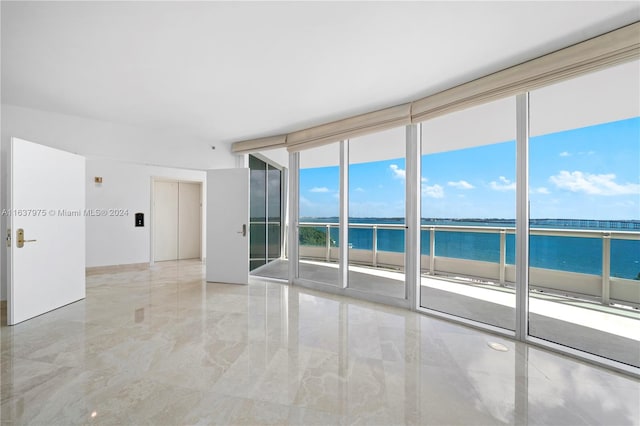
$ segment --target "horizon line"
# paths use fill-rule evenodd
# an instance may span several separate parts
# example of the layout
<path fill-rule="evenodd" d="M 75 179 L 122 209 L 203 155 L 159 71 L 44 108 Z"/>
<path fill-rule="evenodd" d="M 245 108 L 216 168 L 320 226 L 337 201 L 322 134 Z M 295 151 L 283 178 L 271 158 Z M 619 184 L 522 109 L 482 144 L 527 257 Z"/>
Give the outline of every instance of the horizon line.
<path fill-rule="evenodd" d="M 625 222 L 640 222 L 640 219 L 596 219 L 574 218 L 558 218 L 547 217 L 543 218 L 528 218 L 531 220 L 555 220 L 578 221 L 602 221 Z M 467 217 L 463 218 L 451 217 L 421 217 L 421 219 L 434 220 L 492 220 L 511 221 L 515 221 L 515 218 L 507 218 L 487 217 L 483 218 L 479 217 Z M 390 216 L 349 216 L 349 218 L 368 219 L 385 219 L 404 220 L 406 217 Z M 339 216 L 299 216 L 302 218 L 339 218 Z"/>

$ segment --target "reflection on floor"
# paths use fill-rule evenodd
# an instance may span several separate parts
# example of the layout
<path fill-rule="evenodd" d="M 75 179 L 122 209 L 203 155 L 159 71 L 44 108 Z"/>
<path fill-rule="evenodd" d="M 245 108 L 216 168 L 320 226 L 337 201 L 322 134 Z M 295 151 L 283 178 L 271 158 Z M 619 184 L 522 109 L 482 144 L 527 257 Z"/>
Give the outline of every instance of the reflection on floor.
<path fill-rule="evenodd" d="M 351 288 L 370 292 L 385 296 L 397 298 L 405 298 L 404 276 L 390 270 L 376 269 L 354 265 L 349 265 L 349 284 Z M 304 279 L 321 283 L 337 286 L 339 282 L 339 275 L 338 264 L 305 260 L 299 263 L 299 276 Z M 288 259 L 278 259 L 260 267 L 250 273 L 255 276 L 284 280 L 288 280 Z"/>
<path fill-rule="evenodd" d="M 530 335 L 559 343 L 594 354 L 615 359 L 640 368 L 640 313 L 636 310 L 622 310 L 604 306 L 600 304 L 581 301 L 539 293 L 532 293 L 530 300 Z M 515 330 L 515 294 L 512 288 L 489 285 L 442 277 L 422 276 L 421 306 L 510 330 Z M 353 288 L 393 297 L 404 297 L 404 283 L 400 274 L 388 270 L 350 266 L 349 284 Z M 300 265 L 301 277 L 325 283 L 337 283 L 337 264 L 328 264 L 323 262 L 301 261 Z M 288 272 L 288 260 L 280 259 L 257 270 L 254 274 L 287 280 Z"/>
<path fill-rule="evenodd" d="M 0 424 L 142 424 L 165 425 L 190 424 L 399 424 L 594 424 L 637 425 L 640 421 L 640 381 L 520 343 L 408 311 L 252 278 L 248 286 L 204 283 L 203 265 L 196 261 L 162 262 L 147 270 L 104 271 L 88 277 L 86 299 L 12 327 L 0 327 L 1 371 Z"/>

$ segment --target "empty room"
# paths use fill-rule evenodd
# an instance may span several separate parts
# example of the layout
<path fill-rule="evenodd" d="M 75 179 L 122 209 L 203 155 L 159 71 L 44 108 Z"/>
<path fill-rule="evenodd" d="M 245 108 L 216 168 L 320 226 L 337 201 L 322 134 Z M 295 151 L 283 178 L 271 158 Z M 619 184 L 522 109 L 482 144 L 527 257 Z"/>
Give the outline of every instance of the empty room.
<path fill-rule="evenodd" d="M 638 425 L 640 420 L 640 3 L 633 1 L 226 2 L 222 1 L 1 1 L 0 231 L 5 239 L 0 255 L 0 424 L 119 424 L 429 425 L 568 424 Z"/>

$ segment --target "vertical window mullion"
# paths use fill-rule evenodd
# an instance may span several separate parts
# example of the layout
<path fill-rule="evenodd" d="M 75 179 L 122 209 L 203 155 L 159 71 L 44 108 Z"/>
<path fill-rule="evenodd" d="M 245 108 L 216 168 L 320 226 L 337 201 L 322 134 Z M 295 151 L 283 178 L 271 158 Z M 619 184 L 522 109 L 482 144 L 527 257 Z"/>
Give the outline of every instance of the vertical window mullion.
<path fill-rule="evenodd" d="M 339 253 L 339 265 L 340 277 L 339 286 L 346 289 L 348 285 L 348 258 L 349 254 L 348 231 L 349 212 L 348 205 L 349 202 L 348 193 L 349 186 L 348 181 L 349 159 L 349 140 L 340 141 L 340 188 L 339 237 L 340 244 Z"/>
<path fill-rule="evenodd" d="M 264 161 L 265 167 L 265 198 L 264 200 L 265 204 L 264 208 L 265 214 L 265 264 L 269 263 L 269 211 L 269 168 L 270 166 Z"/>
<path fill-rule="evenodd" d="M 526 340 L 528 329 L 529 260 L 529 195 L 528 191 L 529 167 L 528 157 L 529 151 L 529 93 L 523 93 L 516 96 L 516 127 L 517 131 L 516 144 L 516 275 L 516 338 L 522 341 Z"/>
<path fill-rule="evenodd" d="M 417 309 L 417 303 L 420 287 L 420 227 L 421 223 L 420 202 L 421 131 L 421 124 L 406 125 L 406 195 L 405 200 L 406 206 L 405 268 L 405 297 L 409 302 L 412 309 Z"/>
<path fill-rule="evenodd" d="M 289 261 L 289 283 L 292 284 L 294 280 L 299 277 L 299 270 L 298 266 L 299 258 L 299 176 L 300 156 L 299 152 L 289 153 L 289 174 L 288 172 L 289 196 L 288 210 L 289 216 L 288 249 Z"/>

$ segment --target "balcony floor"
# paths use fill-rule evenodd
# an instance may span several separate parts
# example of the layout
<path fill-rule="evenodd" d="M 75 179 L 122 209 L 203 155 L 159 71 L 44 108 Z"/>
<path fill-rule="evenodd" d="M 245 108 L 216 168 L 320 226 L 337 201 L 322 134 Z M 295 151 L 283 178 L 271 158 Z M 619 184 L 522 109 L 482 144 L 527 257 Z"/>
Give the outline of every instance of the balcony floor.
<path fill-rule="evenodd" d="M 616 308 L 578 299 L 556 296 L 544 293 L 532 292 L 530 300 L 529 330 L 531 335 L 608 358 L 612 358 L 640 368 L 640 311 Z M 515 330 L 515 294 L 513 288 L 476 283 L 448 277 L 422 276 L 421 306 L 509 330 Z M 403 274 L 388 270 L 357 266 L 349 266 L 350 288 L 396 298 L 404 298 Z M 321 283 L 338 285 L 338 264 L 303 260 L 299 265 L 301 278 Z M 286 280 L 288 276 L 288 260 L 281 259 L 255 270 L 252 275 Z"/>

